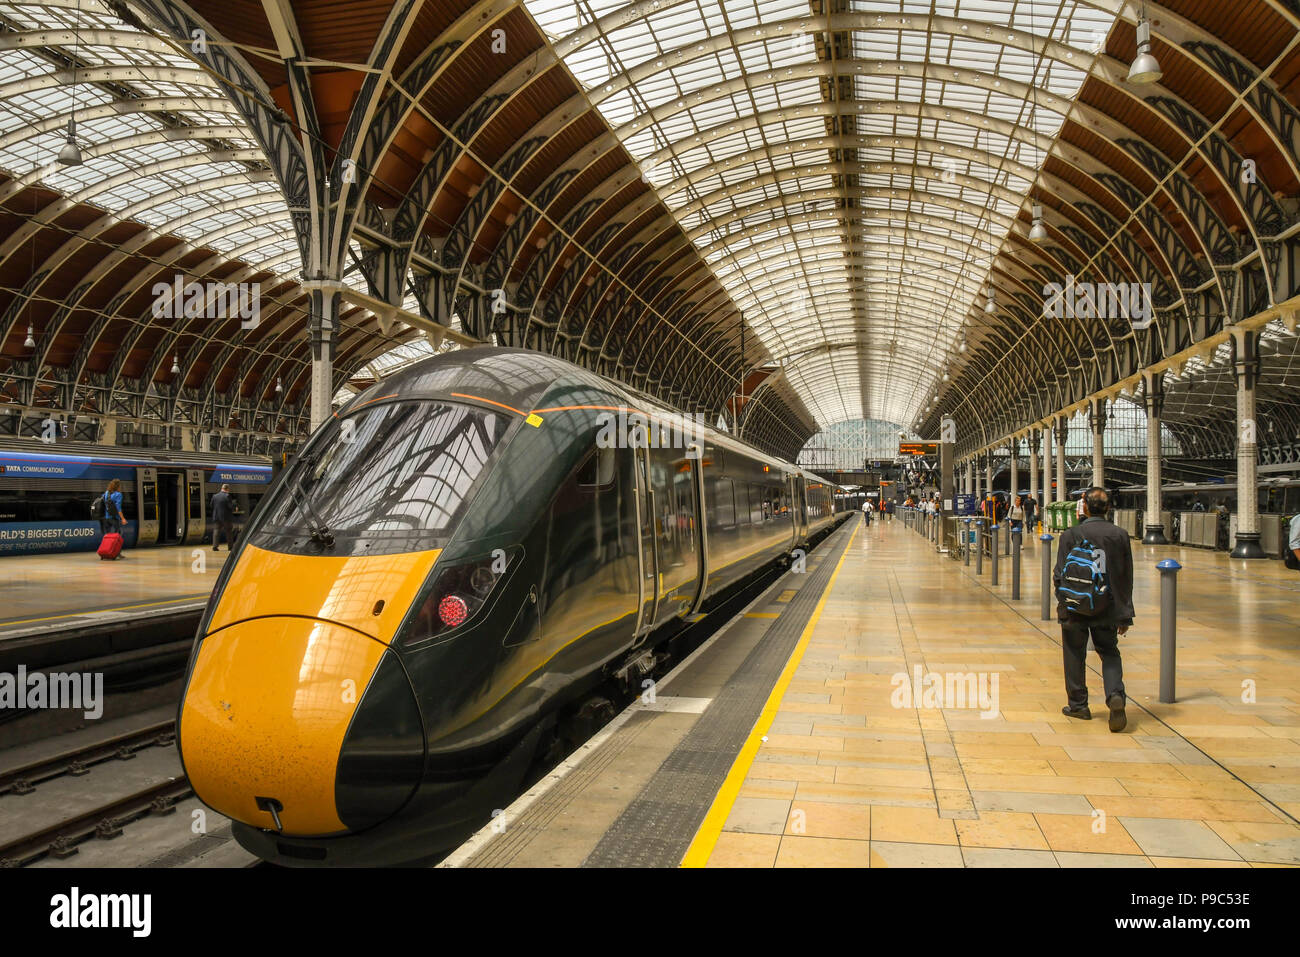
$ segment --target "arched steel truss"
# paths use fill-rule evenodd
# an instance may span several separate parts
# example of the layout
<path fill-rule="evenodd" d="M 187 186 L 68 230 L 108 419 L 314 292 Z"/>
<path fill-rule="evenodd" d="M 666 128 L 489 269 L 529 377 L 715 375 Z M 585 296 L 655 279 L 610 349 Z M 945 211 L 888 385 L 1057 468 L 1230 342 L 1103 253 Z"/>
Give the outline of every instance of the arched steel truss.
<path fill-rule="evenodd" d="M 79 63 L 78 87 L 171 82 L 197 88 L 190 97 L 161 88 L 129 105 L 151 117 L 203 112 L 203 120 L 98 141 L 89 152 L 133 155 L 165 142 L 198 146 L 177 156 L 133 161 L 146 177 L 217 166 L 221 170 L 177 188 L 175 197 L 202 196 L 239 181 L 267 187 L 212 207 L 227 220 L 208 223 L 198 209 L 163 217 L 99 259 L 69 295 L 54 282 L 88 245 L 103 249 L 110 217 L 70 232 L 10 298 L 0 326 L 8 373 L 36 387 L 54 382 L 69 409 L 97 388 L 110 406 L 123 381 L 172 383 L 166 412 L 216 425 L 236 407 L 256 417 L 301 416 L 312 377 L 301 334 L 335 357 L 334 385 L 396 341 L 416 334 L 338 300 L 328 283 L 347 284 L 471 337 L 552 351 L 710 417 L 729 401 L 743 370 L 767 363 L 780 367 L 742 412 L 745 437 L 791 457 L 817 427 L 843 418 L 889 418 L 931 435 L 952 414 L 964 456 L 1178 357 L 1272 307 L 1258 402 L 1278 433 L 1297 434 L 1285 329 L 1294 329 L 1300 114 L 1276 79 L 1300 47 L 1300 15 L 1282 0 L 1247 3 L 1277 27 L 1269 44 L 1207 19 L 1190 0 L 1148 4 L 1165 85 L 1137 88 L 1125 83 L 1138 7 L 1112 0 L 1012 5 L 1017 27 L 895 11 L 871 0 L 772 2 L 776 16 L 676 38 L 635 62 L 614 55 L 601 82 L 580 86 L 589 51 L 613 52 L 611 34 L 653 25 L 696 1 L 625 4 L 573 23 L 548 19 L 547 2 L 374 0 L 372 33 L 346 59 L 315 22 L 307 32 L 286 3 L 265 2 L 263 23 L 235 22 L 233 12 L 210 0 L 129 0 L 93 29 L 0 32 L 0 52 L 111 48 L 159 60 L 146 65 Z M 156 327 L 138 290 L 183 262 L 187 274 L 275 281 L 277 301 L 258 330 Z M 1070 274 L 1084 281 L 1150 283 L 1157 315 L 1144 331 L 1119 321 L 1045 318 L 1043 287 Z M 0 267 L 24 255 L 69 207 L 130 181 L 120 174 L 44 202 L 0 248 Z M 351 75 L 346 120 L 326 126 L 317 109 L 322 82 Z M 19 348 L 33 303 L 57 291 L 61 311 L 43 318 L 35 356 Z M 0 147 L 58 134 L 70 109 L 0 135 Z M 266 230 L 212 256 L 155 241 L 191 230 L 197 247 L 228 241 L 243 229 Z M 79 103 L 75 119 L 88 127 L 127 108 L 118 100 Z M 32 172 L 0 186 L 10 212 L 46 177 Z M 1095 50 L 1063 30 L 1072 16 L 1107 25 Z M 699 65 L 726 60 L 738 68 L 715 83 L 681 85 Z M 1026 238 L 1031 202 L 1045 206 L 1049 240 L 1040 246 Z M 1185 424 L 1225 441 L 1221 415 L 1199 409 Z M 187 63 L 167 61 L 198 29 L 211 41 Z M 21 89 L 67 89 L 71 62 Z M 61 338 L 72 333 L 84 349 L 67 362 Z M 291 273 L 297 264 L 318 288 L 309 296 Z M 127 207 L 145 222 L 154 207 L 146 197 Z M 1073 73 L 1083 78 L 1078 96 L 1058 92 Z M 1254 183 L 1242 181 L 1243 160 L 1258 159 Z M 104 348 L 117 350 L 104 371 L 91 358 Z M 259 238 L 279 244 L 258 262 Z"/>

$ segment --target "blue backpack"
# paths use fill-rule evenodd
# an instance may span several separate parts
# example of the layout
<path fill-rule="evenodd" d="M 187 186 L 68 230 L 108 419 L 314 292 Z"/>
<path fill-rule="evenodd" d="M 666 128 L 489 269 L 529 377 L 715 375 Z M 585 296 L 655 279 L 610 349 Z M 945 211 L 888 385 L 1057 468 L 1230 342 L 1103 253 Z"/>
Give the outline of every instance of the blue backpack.
<path fill-rule="evenodd" d="M 1111 599 L 1104 551 L 1096 547 L 1087 539 L 1083 539 L 1068 552 L 1062 570 L 1061 581 L 1056 590 L 1058 599 L 1069 611 L 1082 616 L 1092 617 L 1100 615 L 1110 607 Z"/>

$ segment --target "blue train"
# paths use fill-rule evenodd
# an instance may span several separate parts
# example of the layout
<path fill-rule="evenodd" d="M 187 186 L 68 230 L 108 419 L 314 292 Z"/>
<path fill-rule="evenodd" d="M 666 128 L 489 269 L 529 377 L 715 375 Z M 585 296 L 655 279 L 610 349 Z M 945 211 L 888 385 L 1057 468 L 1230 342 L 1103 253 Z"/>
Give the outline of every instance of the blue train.
<path fill-rule="evenodd" d="M 198 453 L 135 452 L 80 443 L 57 443 L 49 446 L 30 440 L 9 440 L 0 445 L 0 556 L 94 550 L 101 539 L 99 523 L 90 517 L 90 505 L 113 478 L 121 479 L 126 526 L 123 532 L 127 547 L 191 544 L 211 539 L 207 518 L 208 502 L 222 484 L 229 484 L 237 505 L 237 524 L 250 515 L 271 480 L 273 471 L 270 459 Z"/>

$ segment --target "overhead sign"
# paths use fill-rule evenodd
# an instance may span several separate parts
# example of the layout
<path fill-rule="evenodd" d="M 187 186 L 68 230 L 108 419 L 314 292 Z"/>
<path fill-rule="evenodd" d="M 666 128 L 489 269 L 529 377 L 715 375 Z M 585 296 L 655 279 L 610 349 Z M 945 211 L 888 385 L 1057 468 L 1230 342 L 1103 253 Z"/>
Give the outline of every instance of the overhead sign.
<path fill-rule="evenodd" d="M 939 452 L 939 442 L 899 442 L 899 455 L 925 456 L 932 455 L 937 455 Z"/>
<path fill-rule="evenodd" d="M 271 469 L 267 466 L 245 466 L 217 465 L 208 480 L 213 483 L 260 484 L 268 484 L 271 479 Z"/>
<path fill-rule="evenodd" d="M 44 477 L 77 478 L 83 475 L 90 466 L 91 462 L 90 458 L 82 456 L 49 455 L 17 452 L 0 453 L 0 464 L 6 477 Z"/>

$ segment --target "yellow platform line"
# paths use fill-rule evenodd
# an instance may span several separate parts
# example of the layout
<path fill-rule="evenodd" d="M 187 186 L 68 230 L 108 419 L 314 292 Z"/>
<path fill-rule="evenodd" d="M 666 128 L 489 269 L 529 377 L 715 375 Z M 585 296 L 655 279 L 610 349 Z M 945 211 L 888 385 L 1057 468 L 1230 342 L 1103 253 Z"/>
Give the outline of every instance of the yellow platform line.
<path fill-rule="evenodd" d="M 779 613 L 771 612 L 748 612 L 743 616 L 748 618 L 771 619 L 775 619 L 779 617 Z"/>
<path fill-rule="evenodd" d="M 781 706 L 784 695 L 800 663 L 842 566 L 850 553 L 853 541 L 863 525 L 859 524 L 854 530 L 793 652 L 770 694 L 749 736 L 737 757 L 680 864 L 684 868 L 704 867 L 711 855 L 741 788 L 752 766 L 763 737 L 767 734 Z"/>
<path fill-rule="evenodd" d="M 83 617 L 100 614 L 152 607 L 207 598 L 207 593 L 198 593 L 161 601 L 106 608 L 90 609 L 82 611 L 47 617 L 6 621 L 0 621 L 0 628 L 7 628 L 18 625 L 30 623 L 36 623 Z"/>

